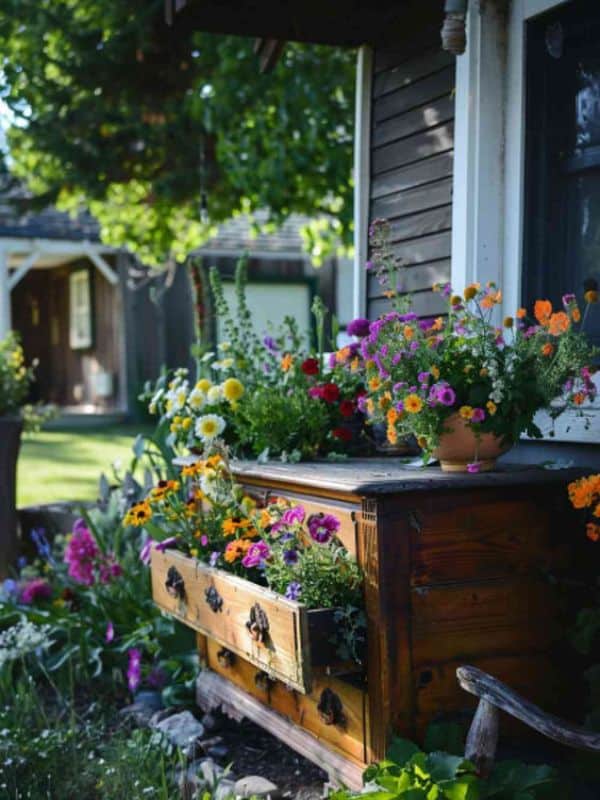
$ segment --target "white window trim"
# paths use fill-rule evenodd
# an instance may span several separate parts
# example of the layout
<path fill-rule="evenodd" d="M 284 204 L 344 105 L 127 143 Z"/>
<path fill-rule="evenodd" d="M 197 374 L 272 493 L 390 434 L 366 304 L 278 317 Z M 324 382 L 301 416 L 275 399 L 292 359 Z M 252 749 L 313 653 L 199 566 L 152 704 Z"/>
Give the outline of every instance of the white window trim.
<path fill-rule="evenodd" d="M 371 122 L 371 93 L 373 73 L 373 53 L 370 46 L 365 45 L 360 47 L 357 54 L 354 141 L 354 256 L 353 283 L 353 317 L 362 317 L 366 315 L 367 299 L 367 280 L 365 267 L 368 251 L 368 241 L 367 232 L 369 223 Z"/>
<path fill-rule="evenodd" d="M 84 268 L 72 272 L 69 276 L 69 345 L 72 350 L 89 349 L 93 344 L 92 321 L 92 301 L 91 278 L 89 270 Z M 78 285 L 84 287 L 85 292 L 83 296 L 86 302 L 78 307 L 75 303 L 78 296 Z M 78 316 L 85 313 L 85 331 L 79 333 Z"/>
<path fill-rule="evenodd" d="M 467 24 L 467 51 L 457 59 L 454 175 L 453 183 L 452 283 L 458 290 L 472 281 L 494 281 L 503 288 L 503 305 L 498 315 L 510 315 L 520 306 L 523 246 L 525 106 L 525 26 L 529 19 L 563 4 L 569 0 L 511 0 L 507 21 L 495 0 L 470 0 Z M 572 412 L 566 412 L 553 424 L 547 414 L 539 414 L 535 419 L 548 441 L 600 443 L 600 400 L 589 409 L 586 421 Z"/>

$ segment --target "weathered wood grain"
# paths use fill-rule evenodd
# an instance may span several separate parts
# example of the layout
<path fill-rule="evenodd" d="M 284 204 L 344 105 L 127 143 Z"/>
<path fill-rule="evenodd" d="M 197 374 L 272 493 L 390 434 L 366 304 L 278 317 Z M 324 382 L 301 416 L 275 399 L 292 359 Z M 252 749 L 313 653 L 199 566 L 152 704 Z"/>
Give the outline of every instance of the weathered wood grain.
<path fill-rule="evenodd" d="M 424 132 L 413 135 L 399 141 L 374 149 L 372 153 L 372 172 L 376 175 L 389 169 L 395 169 L 403 165 L 433 156 L 446 151 L 452 150 L 454 145 L 454 128 L 453 123 L 447 123 Z"/>
<path fill-rule="evenodd" d="M 228 680 L 208 670 L 200 674 L 197 683 L 197 702 L 202 708 L 212 709 L 223 707 L 225 711 L 233 711 L 237 718 L 245 716 L 271 732 L 275 736 L 329 773 L 330 777 L 337 782 L 357 790 L 362 787 L 362 774 L 366 765 L 344 757 L 298 725 L 251 695 Z"/>
<path fill-rule="evenodd" d="M 409 60 L 399 64 L 377 74 L 373 82 L 373 96 L 377 98 L 390 92 L 408 85 L 437 71 L 445 68 L 454 66 L 454 59 L 452 55 L 438 47 L 427 51 Z"/>
<path fill-rule="evenodd" d="M 546 737 L 566 746 L 596 752 L 600 751 L 600 734 L 569 723 L 553 715 L 548 714 L 502 682 L 472 666 L 462 666 L 457 669 L 457 678 L 462 688 L 466 691 L 520 720 Z"/>
<path fill-rule="evenodd" d="M 220 646 L 214 642 L 208 642 L 208 663 L 210 668 L 244 690 L 251 695 L 305 729 L 337 750 L 361 763 L 365 762 L 365 691 L 340 679 L 315 672 L 311 693 L 304 695 L 292 690 L 281 682 L 275 681 L 266 686 L 256 682 L 257 668 L 240 657 L 229 667 L 222 665 L 217 656 Z M 325 725 L 319 714 L 318 706 L 321 693 L 327 688 L 333 690 L 340 698 L 345 720 L 344 724 Z"/>
<path fill-rule="evenodd" d="M 431 101 L 398 115 L 382 119 L 374 124 L 372 136 L 372 147 L 379 147 L 404 138 L 411 135 L 453 120 L 454 116 L 454 98 L 449 93 Z"/>
<path fill-rule="evenodd" d="M 482 777 L 486 777 L 491 773 L 494 763 L 497 748 L 499 731 L 499 715 L 497 707 L 482 699 L 479 704 L 468 733 L 465 750 L 465 757 L 474 763 L 478 772 Z"/>
<path fill-rule="evenodd" d="M 388 195 L 403 192 L 415 187 L 429 184 L 452 175 L 453 157 L 452 151 L 448 151 L 424 161 L 390 170 L 372 178 L 371 185 L 371 196 L 373 200 Z M 379 216 L 394 217 L 394 213 L 380 214 L 376 205 L 372 204 L 371 209 L 373 216 Z M 422 205 L 409 210 L 416 211 L 430 206 Z M 441 202 L 450 202 L 451 194 L 450 189 L 447 194 L 447 200 Z M 435 205 L 442 205 L 438 201 Z M 429 187 L 428 192 L 434 187 Z"/>
<path fill-rule="evenodd" d="M 400 217 L 444 205 L 450 204 L 452 197 L 452 179 L 446 178 L 422 185 L 418 185 L 412 188 L 395 192 L 376 198 L 371 205 L 371 214 L 373 218 L 383 218 L 388 219 Z"/>
<path fill-rule="evenodd" d="M 449 280 L 450 276 L 450 259 L 442 259 L 435 262 L 417 265 L 402 270 L 401 277 L 399 282 L 404 292 L 415 292 L 430 289 L 435 282 L 441 282 Z M 368 284 L 371 296 L 375 296 L 381 292 L 381 287 L 377 285 L 377 277 L 372 275 L 368 280 Z"/>

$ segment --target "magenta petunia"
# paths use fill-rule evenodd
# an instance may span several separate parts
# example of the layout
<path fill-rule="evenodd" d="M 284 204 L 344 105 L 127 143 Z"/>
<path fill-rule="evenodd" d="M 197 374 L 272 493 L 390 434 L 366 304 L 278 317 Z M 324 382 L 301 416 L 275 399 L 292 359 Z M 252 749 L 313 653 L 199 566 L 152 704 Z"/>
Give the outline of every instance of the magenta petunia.
<path fill-rule="evenodd" d="M 302 505 L 298 505 L 284 511 L 280 521 L 285 525 L 301 524 L 304 520 L 307 513 Z"/>
<path fill-rule="evenodd" d="M 474 408 L 471 414 L 471 422 L 476 423 L 480 423 L 484 421 L 485 417 L 485 411 L 481 408 Z"/>
<path fill-rule="evenodd" d="M 349 323 L 347 327 L 347 331 L 348 335 L 355 336 L 362 338 L 368 335 L 370 330 L 370 323 L 368 319 L 364 318 L 356 318 Z"/>
<path fill-rule="evenodd" d="M 141 682 L 141 652 L 138 648 L 133 648 L 128 651 L 128 667 L 126 675 L 129 690 L 133 693 L 137 690 Z"/>
<path fill-rule="evenodd" d="M 30 605 L 36 603 L 37 601 L 50 599 L 52 595 L 52 588 L 48 582 L 41 578 L 33 578 L 25 584 L 21 590 L 20 601 L 25 604 Z"/>
<path fill-rule="evenodd" d="M 112 621 L 109 621 L 107 625 L 105 636 L 105 641 L 110 644 L 114 641 L 115 635 L 114 625 Z"/>
<path fill-rule="evenodd" d="M 246 568 L 260 567 L 270 556 L 270 548 L 264 541 L 260 540 L 251 545 L 246 554 L 242 560 L 242 565 Z"/>
<path fill-rule="evenodd" d="M 474 462 L 467 464 L 467 469 L 468 473 L 475 474 L 480 472 L 481 466 L 480 462 Z"/>
<path fill-rule="evenodd" d="M 315 514 L 310 517 L 308 521 L 308 528 L 311 538 L 315 541 L 321 544 L 325 544 L 330 541 L 333 536 L 339 531 L 340 525 L 340 521 L 334 516 L 330 514 Z"/>

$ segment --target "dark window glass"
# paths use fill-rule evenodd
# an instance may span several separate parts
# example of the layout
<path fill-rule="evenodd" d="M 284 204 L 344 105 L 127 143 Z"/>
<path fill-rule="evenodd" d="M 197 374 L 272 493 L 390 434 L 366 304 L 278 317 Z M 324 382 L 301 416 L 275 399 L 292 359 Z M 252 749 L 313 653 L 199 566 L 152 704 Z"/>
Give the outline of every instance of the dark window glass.
<path fill-rule="evenodd" d="M 526 176 L 523 302 L 529 306 L 538 296 L 550 299 L 559 306 L 562 294 L 574 291 L 582 302 L 583 291 L 590 281 L 600 282 L 600 3 L 596 0 L 576 0 L 529 23 L 527 35 Z M 586 326 L 596 343 L 600 345 L 600 308 L 595 307 Z"/>

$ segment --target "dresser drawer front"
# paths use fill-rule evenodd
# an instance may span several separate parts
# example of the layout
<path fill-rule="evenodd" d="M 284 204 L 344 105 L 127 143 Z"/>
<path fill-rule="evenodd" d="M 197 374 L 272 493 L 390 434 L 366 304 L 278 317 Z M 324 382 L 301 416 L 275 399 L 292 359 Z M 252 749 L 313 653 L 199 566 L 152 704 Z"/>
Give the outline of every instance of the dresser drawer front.
<path fill-rule="evenodd" d="M 158 606 L 190 627 L 213 638 L 240 656 L 301 692 L 306 692 L 310 687 L 311 676 L 308 634 L 308 615 L 305 607 L 250 582 L 205 565 L 178 552 L 166 550 L 165 554 L 153 551 L 151 567 L 153 599 Z M 184 584 L 178 589 L 172 585 L 178 574 Z"/>
<path fill-rule="evenodd" d="M 268 706 L 323 741 L 329 746 L 360 763 L 366 760 L 365 742 L 366 732 L 366 694 L 364 690 L 339 679 L 318 673 L 314 675 L 311 693 L 300 694 L 279 681 L 269 679 L 252 663 L 235 655 L 231 656 L 218 642 L 208 639 L 206 647 L 206 660 L 209 668 L 216 672 Z"/>

